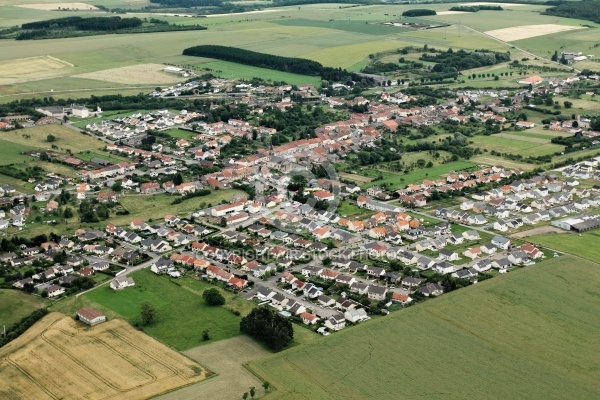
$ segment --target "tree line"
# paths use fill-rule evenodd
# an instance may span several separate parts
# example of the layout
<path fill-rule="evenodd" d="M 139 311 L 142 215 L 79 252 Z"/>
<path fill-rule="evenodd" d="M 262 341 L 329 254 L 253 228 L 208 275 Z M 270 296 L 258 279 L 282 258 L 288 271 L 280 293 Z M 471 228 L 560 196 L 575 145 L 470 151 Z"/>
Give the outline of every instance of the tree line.
<path fill-rule="evenodd" d="M 582 0 L 584 1 L 554 2 L 557 6 L 546 9 L 546 10 L 540 14 L 556 16 L 589 20 L 600 24 L 600 2 L 592 0 Z"/>
<path fill-rule="evenodd" d="M 449 11 L 470 12 L 477 12 L 481 10 L 500 11 L 504 10 L 501 6 L 485 5 L 477 5 L 475 6 L 454 6 L 449 9 Z"/>
<path fill-rule="evenodd" d="M 138 27 L 142 25 L 142 20 L 138 18 L 122 18 L 118 16 L 110 17 L 90 17 L 86 18 L 74 16 L 76 17 L 69 17 L 53 19 L 22 24 L 22 29 L 30 29 L 34 30 L 49 29 L 61 29 L 65 28 L 88 31 L 111 31 Z"/>
<path fill-rule="evenodd" d="M 349 79 L 356 80 L 360 80 L 360 77 L 339 68 L 325 67 L 318 62 L 306 59 L 279 56 L 251 51 L 234 47 L 214 45 L 201 45 L 184 49 L 183 55 L 191 56 L 212 58 L 246 65 L 311 76 L 320 76 L 323 80 L 336 81 L 341 81 Z"/>
<path fill-rule="evenodd" d="M 409 17 L 428 16 L 437 15 L 436 11 L 435 10 L 425 9 L 411 9 L 413 10 L 408 10 L 402 13 L 403 18 L 404 17 Z"/>

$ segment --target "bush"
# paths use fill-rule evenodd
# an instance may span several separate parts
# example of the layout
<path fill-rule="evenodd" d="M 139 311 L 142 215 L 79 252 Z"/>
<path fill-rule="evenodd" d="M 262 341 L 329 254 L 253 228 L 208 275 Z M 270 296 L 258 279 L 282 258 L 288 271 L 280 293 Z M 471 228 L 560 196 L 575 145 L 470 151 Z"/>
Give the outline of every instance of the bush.
<path fill-rule="evenodd" d="M 214 288 L 209 289 L 205 290 L 202 296 L 204 300 L 208 305 L 215 306 L 220 306 L 225 304 L 225 299 L 218 289 Z"/>

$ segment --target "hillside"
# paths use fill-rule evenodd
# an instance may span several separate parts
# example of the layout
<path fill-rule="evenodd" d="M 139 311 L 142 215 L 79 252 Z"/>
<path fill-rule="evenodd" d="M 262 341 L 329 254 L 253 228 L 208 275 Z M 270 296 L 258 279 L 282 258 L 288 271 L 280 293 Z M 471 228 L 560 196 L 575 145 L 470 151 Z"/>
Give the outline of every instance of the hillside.
<path fill-rule="evenodd" d="M 594 333 L 600 329 L 600 310 L 598 282 L 600 271 L 597 264 L 566 256 L 536 266 L 514 272 L 441 297 L 412 308 L 274 355 L 252 364 L 252 369 L 277 389 L 267 398 L 278 399 L 300 399 L 319 398 L 342 399 L 399 399 L 403 398 L 488 399 L 525 398 L 529 399 L 596 398 L 600 397 L 600 337 Z"/>

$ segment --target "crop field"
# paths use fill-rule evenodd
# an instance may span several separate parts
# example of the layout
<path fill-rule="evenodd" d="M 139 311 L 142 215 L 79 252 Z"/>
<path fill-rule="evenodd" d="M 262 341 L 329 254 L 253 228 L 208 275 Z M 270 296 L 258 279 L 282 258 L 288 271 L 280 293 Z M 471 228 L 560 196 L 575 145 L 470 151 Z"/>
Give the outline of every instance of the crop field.
<path fill-rule="evenodd" d="M 96 148 L 101 148 L 106 145 L 99 140 L 69 128 L 61 125 L 52 124 L 50 125 L 38 126 L 22 130 L 18 130 L 3 132 L 0 136 L 4 141 L 10 142 L 16 145 L 30 147 L 40 149 L 50 149 L 52 145 L 57 146 L 59 150 L 64 150 L 69 149 L 73 152 L 80 152 Z M 48 135 L 54 135 L 56 139 L 54 142 L 47 142 Z"/>
<path fill-rule="evenodd" d="M 73 76 L 77 78 L 82 78 L 125 84 L 169 84 L 183 81 L 184 79 L 180 75 L 170 74 L 163 72 L 164 65 L 152 63 L 142 64 L 97 71 Z"/>
<path fill-rule="evenodd" d="M 237 399 L 251 387 L 255 387 L 257 396 L 263 395 L 262 382 L 242 365 L 269 355 L 269 351 L 247 336 L 238 336 L 185 351 L 184 354 L 218 374 L 210 379 L 177 390 L 159 397 L 160 400 L 197 399 L 200 392 L 205 399 Z"/>
<path fill-rule="evenodd" d="M 205 282 L 197 281 L 188 277 L 180 279 L 172 279 L 165 276 L 158 276 L 149 270 L 145 269 L 132 274 L 137 286 L 120 291 L 114 291 L 105 285 L 84 295 L 88 299 L 112 310 L 120 315 L 131 323 L 140 322 L 140 304 L 144 301 L 148 301 L 154 305 L 157 310 L 156 322 L 152 325 L 144 328 L 144 332 L 164 343 L 178 350 L 185 350 L 205 344 L 239 335 L 240 316 L 234 314 L 225 307 L 237 310 L 243 315 L 247 314 L 252 308 L 252 303 L 244 300 L 241 296 L 222 291 L 227 301 L 225 306 L 212 307 L 207 305 L 201 297 L 203 291 L 214 286 Z M 209 330 L 210 342 L 203 342 L 201 337 L 204 330 Z"/>
<path fill-rule="evenodd" d="M 487 31 L 485 33 L 501 40 L 510 42 L 535 37 L 542 36 L 555 33 L 578 29 L 584 29 L 581 27 L 560 25 L 556 24 L 542 24 L 538 25 L 526 25 Z"/>
<path fill-rule="evenodd" d="M 551 154 L 562 151 L 564 146 L 553 144 L 547 139 L 514 135 L 508 133 L 506 134 L 500 134 L 489 136 L 476 136 L 470 139 L 474 142 L 474 146 L 482 149 L 493 150 L 504 153 L 520 154 L 524 156 L 537 156 Z"/>
<path fill-rule="evenodd" d="M 525 39 L 513 42 L 513 44 L 546 57 L 550 57 L 555 50 L 560 49 L 576 49 L 571 51 L 581 51 L 584 55 L 593 54 L 596 58 L 600 57 L 600 47 L 593 47 L 598 43 L 597 36 L 591 33 L 587 30 L 577 30 L 567 31 L 542 37 L 537 37 Z M 582 24 L 590 25 L 596 27 L 600 26 L 589 21 L 581 21 Z M 576 68 L 580 69 L 581 63 L 576 63 Z M 566 22 L 568 19 L 561 19 L 561 22 Z"/>
<path fill-rule="evenodd" d="M 21 291 L 8 289 L 0 289 L 0 326 L 5 325 L 7 328 L 32 312 L 37 309 L 44 308 L 47 302 L 43 299 L 29 295 Z"/>
<path fill-rule="evenodd" d="M 580 234 L 570 233 L 558 234 L 552 233 L 527 237 L 528 241 L 556 250 L 576 255 L 583 258 L 596 262 L 600 259 L 600 246 L 598 246 L 600 238 L 600 230 L 593 230 Z"/>
<path fill-rule="evenodd" d="M 597 398 L 600 394 L 597 382 L 600 377 L 600 336 L 592 334 L 600 328 L 600 309 L 597 284 L 600 274 L 597 264 L 563 256 L 477 284 L 380 319 L 371 321 L 251 363 L 251 369 L 274 386 L 275 390 L 268 399 L 309 399 L 314 398 L 347 399 L 367 398 L 388 399 L 430 398 L 435 399 L 490 399 L 525 398 L 532 399 Z"/>
<path fill-rule="evenodd" d="M 29 8 L 31 9 L 47 11 L 53 11 L 61 9 L 70 9 L 93 10 L 97 10 L 97 7 L 93 6 L 93 5 L 80 2 L 60 2 L 54 3 L 45 3 L 25 4 L 17 5 L 17 7 Z"/>
<path fill-rule="evenodd" d="M 50 56 L 34 56 L 36 57 L 23 58 L 4 61 L 0 64 L 0 85 L 13 84 L 28 81 L 44 79 L 55 76 L 64 75 L 68 74 L 68 68 L 74 66 L 70 63 Z"/>
<path fill-rule="evenodd" d="M 51 313 L 38 322 L 24 334 L 0 350 L 0 372 L 3 398 L 30 398 L 41 399 L 74 398 L 103 399 L 107 398 L 134 399 L 144 399 L 206 378 L 209 372 L 193 361 L 136 330 L 122 320 L 112 320 L 92 328 L 87 327 L 71 318 L 58 313 Z"/>

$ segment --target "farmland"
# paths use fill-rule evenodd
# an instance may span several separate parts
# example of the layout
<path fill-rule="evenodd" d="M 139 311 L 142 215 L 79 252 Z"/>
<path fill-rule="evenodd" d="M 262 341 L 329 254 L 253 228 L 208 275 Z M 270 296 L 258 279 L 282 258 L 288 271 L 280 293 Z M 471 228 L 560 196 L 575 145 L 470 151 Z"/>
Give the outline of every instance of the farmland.
<path fill-rule="evenodd" d="M 140 304 L 144 301 L 149 301 L 157 308 L 157 320 L 153 325 L 143 328 L 146 333 L 164 343 L 178 350 L 186 350 L 204 344 L 201 337 L 204 330 L 209 330 L 211 342 L 232 337 L 239 335 L 239 325 L 240 317 L 231 312 L 227 308 L 238 310 L 243 316 L 252 309 L 252 304 L 238 296 L 222 291 L 227 300 L 225 307 L 213 307 L 206 305 L 201 296 L 202 292 L 212 286 L 207 283 L 188 278 L 174 280 L 164 276 L 160 277 L 146 269 L 137 272 L 132 275 L 136 283 L 135 287 L 116 292 L 106 285 L 86 294 L 85 297 L 112 310 L 120 315 L 131 323 L 140 323 Z"/>
<path fill-rule="evenodd" d="M 59 150 L 64 150 L 68 149 L 75 153 L 97 148 L 102 148 L 106 145 L 98 139 L 95 139 L 64 126 L 52 124 L 54 125 L 39 126 L 33 127 L 26 130 L 17 130 L 4 132 L 0 135 L 4 141 L 10 142 L 16 145 L 40 149 L 50 149 L 52 145 L 57 146 Z M 56 141 L 50 142 L 47 140 L 48 135 L 53 135 Z"/>
<path fill-rule="evenodd" d="M 0 326 L 5 324 L 7 328 L 35 310 L 46 306 L 45 300 L 24 293 L 16 290 L 2 289 L 0 292 Z"/>
<path fill-rule="evenodd" d="M 597 282 L 599 274 L 596 264 L 564 256 L 484 282 L 394 314 L 251 363 L 251 367 L 261 378 L 269 381 L 277 390 L 267 398 L 275 399 L 342 398 L 413 398 L 418 397 L 456 399 L 472 398 L 501 399 L 512 397 L 535 399 L 556 399 L 565 397 L 592 398 L 600 396 L 598 385 L 600 338 L 592 334 L 600 328 L 600 311 L 597 300 Z"/>
<path fill-rule="evenodd" d="M 589 260 L 594 261 L 600 260 L 600 247 L 597 245 L 600 238 L 600 233 L 597 229 L 592 231 L 586 232 L 581 234 L 569 233 L 563 233 L 559 234 L 553 233 L 541 235 L 531 236 L 526 239 L 530 242 L 563 252 L 570 253 Z"/>
<path fill-rule="evenodd" d="M 206 378 L 209 372 L 193 361 L 136 330 L 122 320 L 112 320 L 90 329 L 68 317 L 58 313 L 51 313 L 37 323 L 24 334 L 0 350 L 0 378 L 4 398 L 33 398 L 40 399 L 73 398 L 103 399 L 109 397 L 132 400 L 148 398 L 184 385 L 200 381 Z"/>
<path fill-rule="evenodd" d="M 209 30 L 198 32 L 151 33 L 140 35 L 114 35 L 109 38 L 88 37 L 22 42 L 6 41 L 3 45 L 5 51 L 0 56 L 3 66 L 26 62 L 27 68 L 6 68 L 7 80 L 0 90 L 0 95 L 12 95 L 2 101 L 19 98 L 18 93 L 37 92 L 36 96 L 43 97 L 45 91 L 53 90 L 53 96 L 65 96 L 68 90 L 83 96 L 97 93 L 87 93 L 84 89 L 96 89 L 105 93 L 121 87 L 130 93 L 150 90 L 149 82 L 160 83 L 172 78 L 144 66 L 166 64 L 189 65 L 201 72 L 206 68 L 220 72 L 215 74 L 225 77 L 251 78 L 255 76 L 294 84 L 310 82 L 318 82 L 315 78 L 251 68 L 207 59 L 198 60 L 180 55 L 182 49 L 201 44 L 215 44 L 238 47 L 260 52 L 313 59 L 327 66 L 356 69 L 367 64 L 369 54 L 396 49 L 409 45 L 429 45 L 438 48 L 459 47 L 467 49 L 487 48 L 498 51 L 510 50 L 509 46 L 481 33 L 485 31 L 529 25 L 537 26 L 556 25 L 557 29 L 579 28 L 582 21 L 564 18 L 557 22 L 555 17 L 538 14 L 545 6 L 521 6 L 509 5 L 500 13 L 492 11 L 431 16 L 426 21 L 436 23 L 451 23 L 447 28 L 420 30 L 383 26 L 384 22 L 401 19 L 400 14 L 412 6 L 406 5 L 376 5 L 341 8 L 336 5 L 317 4 L 270 9 L 263 12 L 215 16 L 202 20 Z M 545 38 L 567 37 L 564 45 L 586 49 L 591 46 L 591 35 L 585 33 L 585 28 L 520 40 L 522 47 L 546 57 L 556 46 Z M 17 7 L 13 1 L 2 0 L 3 11 L 9 17 L 5 20 L 0 17 L 0 25 L 9 26 L 19 23 L 47 18 L 49 11 Z M 192 24 L 199 21 L 183 17 L 160 17 L 169 23 Z M 130 3 L 117 1 L 113 6 L 142 7 L 144 2 Z M 65 11 L 64 15 L 89 16 L 95 13 L 86 11 L 75 12 Z M 452 4 L 438 4 L 430 7 L 439 11 L 446 11 Z M 476 87 L 486 81 L 474 81 Z M 550 33 L 534 28 L 537 33 Z M 131 73 L 142 68 L 139 74 Z M 129 86 L 139 84 L 139 89 Z M 515 85 L 507 79 L 506 84 Z"/>
<path fill-rule="evenodd" d="M 37 150 L 33 146 L 21 144 L 3 140 L 2 145 L 0 151 L 0 165 L 4 165 L 16 163 L 24 163 L 29 161 L 32 159 L 30 155 L 20 154 L 22 153 Z M 0 132 L 0 138 L 4 139 L 9 136 L 6 135 L 13 132 Z"/>

